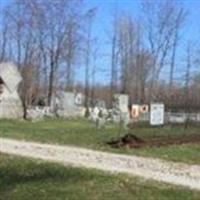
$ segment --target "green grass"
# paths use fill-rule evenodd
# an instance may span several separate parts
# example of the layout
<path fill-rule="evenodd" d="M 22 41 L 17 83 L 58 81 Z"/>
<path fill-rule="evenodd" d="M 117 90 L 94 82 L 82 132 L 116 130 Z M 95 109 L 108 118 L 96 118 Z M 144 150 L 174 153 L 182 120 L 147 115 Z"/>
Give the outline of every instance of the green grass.
<path fill-rule="evenodd" d="M 194 164 L 200 164 L 200 144 L 175 145 L 166 147 L 154 148 L 128 149 L 113 149 L 109 147 L 105 142 L 118 137 L 119 137 L 119 127 L 110 124 L 106 126 L 106 130 L 96 130 L 94 124 L 86 120 L 81 119 L 73 120 L 54 119 L 54 120 L 47 119 L 39 122 L 32 123 L 27 121 L 7 120 L 0 120 L 0 137 L 20 139 L 31 141 L 37 141 L 45 143 L 55 143 L 63 145 L 71 145 L 105 151 L 109 151 L 117 153 L 135 154 L 137 155 L 167 159 L 168 160 L 184 162 Z M 200 128 L 196 126 L 190 127 L 186 130 L 182 127 L 172 127 L 172 128 L 168 126 L 156 128 L 145 126 L 141 127 L 135 127 L 132 131 L 134 134 L 140 137 L 149 138 L 153 136 L 161 136 L 159 137 L 173 136 L 189 134 L 199 134 Z"/>
<path fill-rule="evenodd" d="M 34 160 L 0 154 L 0 200 L 126 200 L 199 200 L 200 192 L 180 187 L 153 181 L 148 181 L 143 179 L 135 178 L 125 175 L 112 175 L 95 170 L 90 170 L 79 168 L 64 167 L 60 165 L 52 163 L 46 163 L 38 160 Z"/>

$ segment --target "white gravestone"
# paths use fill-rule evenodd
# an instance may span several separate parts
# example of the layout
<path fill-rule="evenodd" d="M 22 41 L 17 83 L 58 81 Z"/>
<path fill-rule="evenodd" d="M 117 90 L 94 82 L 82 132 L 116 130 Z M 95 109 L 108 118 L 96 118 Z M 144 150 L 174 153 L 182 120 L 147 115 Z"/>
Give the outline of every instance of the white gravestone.
<path fill-rule="evenodd" d="M 84 95 L 82 93 L 78 93 L 75 97 L 75 104 L 79 106 L 82 106 L 84 103 Z"/>
<path fill-rule="evenodd" d="M 100 110 L 98 107 L 95 107 L 92 111 L 91 113 L 91 117 L 92 121 L 96 122 L 96 120 L 97 120 L 99 116 L 98 117 Z"/>
<path fill-rule="evenodd" d="M 151 104 L 150 119 L 150 124 L 154 126 L 159 125 L 163 125 L 164 123 L 164 104 L 160 103 L 153 103 Z"/>
<path fill-rule="evenodd" d="M 77 107 L 75 103 L 75 94 L 71 92 L 67 92 L 61 91 L 57 93 L 55 97 L 53 97 L 52 104 L 51 106 L 55 112 L 58 117 L 62 117 L 66 118 L 71 117 L 75 117 L 77 113 Z"/>
<path fill-rule="evenodd" d="M 116 94 L 115 97 L 115 106 L 117 106 L 121 112 L 128 112 L 128 109 L 129 99 L 128 95 L 122 94 Z"/>
<path fill-rule="evenodd" d="M 1 63 L 0 66 L 0 90 L 1 88 L 0 95 L 0 118 L 22 118 L 24 113 L 22 103 L 17 90 L 20 82 L 21 82 L 22 78 L 15 65 L 11 63 Z"/>
<path fill-rule="evenodd" d="M 113 110 L 113 121 L 119 123 L 119 122 L 123 122 L 125 125 L 125 126 L 129 123 L 130 119 L 129 108 L 128 109 L 129 101 L 129 96 L 124 94 L 117 94 L 113 97 L 115 98 Z"/>

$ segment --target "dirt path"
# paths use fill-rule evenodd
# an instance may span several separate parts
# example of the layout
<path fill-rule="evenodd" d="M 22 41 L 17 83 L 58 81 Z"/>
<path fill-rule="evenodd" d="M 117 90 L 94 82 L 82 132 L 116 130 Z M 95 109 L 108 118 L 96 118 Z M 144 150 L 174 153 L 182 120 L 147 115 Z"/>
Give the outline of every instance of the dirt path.
<path fill-rule="evenodd" d="M 169 162 L 158 159 L 145 158 L 136 156 L 131 156 L 100 152 L 81 148 L 66 146 L 61 146 L 28 142 L 0 138 L 0 152 L 29 157 L 52 161 L 68 165 L 82 167 L 93 168 L 101 170 L 108 171 L 112 173 L 120 173 L 120 172 L 143 177 L 143 178 L 152 179 L 168 183 L 185 186 L 194 189 L 200 190 L 200 165 L 188 165 L 186 164 Z"/>

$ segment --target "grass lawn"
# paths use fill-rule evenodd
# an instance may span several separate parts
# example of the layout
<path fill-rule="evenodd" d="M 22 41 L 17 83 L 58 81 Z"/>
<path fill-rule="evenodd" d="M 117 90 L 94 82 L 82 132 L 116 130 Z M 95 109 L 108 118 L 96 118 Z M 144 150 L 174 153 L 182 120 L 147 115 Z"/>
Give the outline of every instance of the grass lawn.
<path fill-rule="evenodd" d="M 147 181 L 143 179 L 135 178 L 124 175 L 111 175 L 98 171 L 79 168 L 64 167 L 60 165 L 52 163 L 47 163 L 37 160 L 28 159 L 1 154 L 0 155 L 0 200 L 108 200 L 176 200 L 199 200 L 200 192 L 180 187 L 152 181 Z"/>
<path fill-rule="evenodd" d="M 73 145 L 88 148 L 99 150 L 108 151 L 119 153 L 134 154 L 138 155 L 156 157 L 170 160 L 174 161 L 178 161 L 195 164 L 200 164 L 200 145 L 198 144 L 175 145 L 166 147 L 154 148 L 128 149 L 114 149 L 110 147 L 106 144 L 106 141 L 119 136 L 119 127 L 112 125 L 107 125 L 105 130 L 96 130 L 94 124 L 85 120 L 81 119 L 75 120 L 67 120 L 59 119 L 55 120 L 50 119 L 42 121 L 33 123 L 27 121 L 7 120 L 0 120 L 0 137 L 5 137 L 9 138 L 22 139 L 29 141 L 37 141 L 45 143 L 55 143 L 65 145 Z M 200 127 L 191 127 L 186 130 L 182 127 L 170 127 L 154 128 L 145 126 L 143 127 L 136 127 L 131 130 L 137 136 L 146 138 L 154 136 L 163 136 L 161 137 L 189 134 L 200 134 Z"/>

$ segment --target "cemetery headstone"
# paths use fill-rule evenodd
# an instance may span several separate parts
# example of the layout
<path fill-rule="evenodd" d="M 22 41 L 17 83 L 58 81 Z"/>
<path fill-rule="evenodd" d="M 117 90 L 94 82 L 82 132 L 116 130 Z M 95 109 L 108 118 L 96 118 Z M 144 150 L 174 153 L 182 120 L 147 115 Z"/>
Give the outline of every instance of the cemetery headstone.
<path fill-rule="evenodd" d="M 128 95 L 122 94 L 116 94 L 115 97 L 115 99 L 117 106 L 121 112 L 128 112 L 129 99 Z"/>
<path fill-rule="evenodd" d="M 126 127 L 130 120 L 128 105 L 129 105 L 129 99 L 128 95 L 122 94 L 117 94 L 113 97 L 115 98 L 113 109 L 113 121 L 118 123 L 122 123 Z"/>
<path fill-rule="evenodd" d="M 76 105 L 81 106 L 84 104 L 84 95 L 81 93 L 77 93 L 75 97 L 75 103 Z"/>
<path fill-rule="evenodd" d="M 73 117 L 77 115 L 77 107 L 75 103 L 75 94 L 71 92 L 66 92 L 62 91 L 58 93 L 58 94 L 55 98 L 53 106 L 55 111 L 56 111 L 56 115 L 59 117 L 65 117 L 63 118 Z"/>
<path fill-rule="evenodd" d="M 22 78 L 15 65 L 11 63 L 3 63 L 1 64 L 0 65 L 0 89 L 1 87 L 0 94 L 0 118 L 22 118 L 24 113 L 22 103 L 17 90 L 20 82 L 21 82 Z"/>

